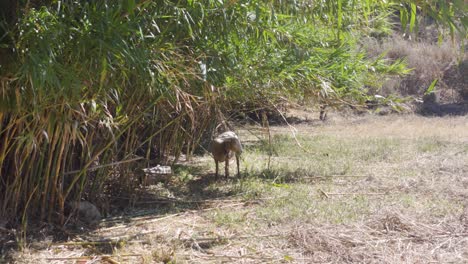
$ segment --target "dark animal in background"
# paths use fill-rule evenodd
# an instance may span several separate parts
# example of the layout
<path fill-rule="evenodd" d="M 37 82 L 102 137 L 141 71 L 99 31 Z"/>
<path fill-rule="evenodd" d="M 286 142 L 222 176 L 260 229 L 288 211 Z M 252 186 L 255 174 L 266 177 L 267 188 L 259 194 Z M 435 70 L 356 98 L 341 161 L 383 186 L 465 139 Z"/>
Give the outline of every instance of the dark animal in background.
<path fill-rule="evenodd" d="M 229 177 L 229 160 L 232 156 L 233 152 L 236 157 L 238 178 L 240 175 L 240 170 L 239 166 L 240 160 L 240 155 L 242 151 L 242 146 L 240 141 L 238 137 L 235 133 L 231 131 L 227 131 L 219 135 L 212 140 L 210 149 L 214 159 L 216 166 L 216 178 L 218 178 L 219 162 L 225 162 L 225 178 Z"/>

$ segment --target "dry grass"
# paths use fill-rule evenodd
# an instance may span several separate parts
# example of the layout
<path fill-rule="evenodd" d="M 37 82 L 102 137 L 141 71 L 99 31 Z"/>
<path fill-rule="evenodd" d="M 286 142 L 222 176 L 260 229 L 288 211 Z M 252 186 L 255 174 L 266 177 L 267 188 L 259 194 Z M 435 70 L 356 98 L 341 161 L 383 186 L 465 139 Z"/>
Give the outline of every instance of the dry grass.
<path fill-rule="evenodd" d="M 296 125 L 296 139 L 292 136 L 288 127 L 271 127 L 273 145 L 267 144 L 268 138 L 264 130 L 255 127 L 239 131 L 245 146 L 242 165 L 246 179 L 216 182 L 212 181 L 214 166 L 209 156 L 200 157 L 189 166 L 178 170 L 180 179 L 164 186 L 168 198 L 179 201 L 159 213 L 155 209 L 135 208 L 136 212 L 148 212 L 144 215 L 113 220 L 102 224 L 99 229 L 74 236 L 68 245 L 56 242 L 42 243 L 42 247 L 32 244 L 24 251 L 14 253 L 15 263 L 110 263 L 102 255 L 121 263 L 338 263 L 348 262 L 369 263 L 407 263 L 452 262 L 459 263 L 468 262 L 468 117 L 424 118 L 416 116 L 358 117 L 333 116 L 329 122 Z M 97 262 L 78 262 L 74 259 L 81 256 L 95 256 Z M 109 247 L 108 240 L 117 241 Z M 82 241 L 100 241 L 87 244 Z"/>
<path fill-rule="evenodd" d="M 439 44 L 422 40 L 418 41 L 407 40 L 396 34 L 390 38 L 379 41 L 371 38 L 363 40 L 363 44 L 370 57 L 376 57 L 385 52 L 388 59 L 396 59 L 405 58 L 409 68 L 413 69 L 412 73 L 405 77 L 395 77 L 391 78 L 384 83 L 381 91 L 377 92 L 385 95 L 394 94 L 417 96 L 421 96 L 424 92 L 435 79 L 439 79 L 438 87 L 438 94 L 444 102 L 456 102 L 462 100 L 465 87 L 462 70 L 457 66 L 457 62 L 460 58 L 459 50 L 456 45 L 461 45 L 462 41 L 451 42 L 450 40 L 446 40 L 441 44 Z"/>

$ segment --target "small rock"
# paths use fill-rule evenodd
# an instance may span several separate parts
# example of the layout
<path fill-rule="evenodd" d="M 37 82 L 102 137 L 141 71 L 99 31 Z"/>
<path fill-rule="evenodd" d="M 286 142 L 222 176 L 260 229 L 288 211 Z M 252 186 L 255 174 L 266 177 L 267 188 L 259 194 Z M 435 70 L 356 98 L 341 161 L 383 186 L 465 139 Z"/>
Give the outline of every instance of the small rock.
<path fill-rule="evenodd" d="M 79 220 L 89 225 L 97 225 L 101 219 L 102 217 L 100 212 L 97 207 L 93 204 L 89 202 L 85 201 L 80 201 L 82 202 L 74 202 L 72 205 L 75 210 L 76 210 L 77 214 Z"/>

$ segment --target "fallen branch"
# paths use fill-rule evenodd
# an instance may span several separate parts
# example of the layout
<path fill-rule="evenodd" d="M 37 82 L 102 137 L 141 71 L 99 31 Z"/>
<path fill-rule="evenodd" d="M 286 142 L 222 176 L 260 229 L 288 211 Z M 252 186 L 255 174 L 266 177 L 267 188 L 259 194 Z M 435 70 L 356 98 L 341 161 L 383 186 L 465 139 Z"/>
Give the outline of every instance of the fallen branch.
<path fill-rule="evenodd" d="M 321 189 L 317 190 L 319 191 L 321 195 L 327 197 L 325 198 L 330 198 L 328 194 Z"/>
<path fill-rule="evenodd" d="M 102 257 L 102 260 L 105 261 L 110 262 L 112 264 L 118 264 L 120 263 L 114 260 L 110 257 Z"/>
<path fill-rule="evenodd" d="M 327 195 L 361 195 L 368 196 L 377 195 L 375 196 L 383 195 L 387 195 L 387 193 L 327 193 Z"/>
<path fill-rule="evenodd" d="M 182 242 L 188 242 L 195 241 L 199 242 L 214 241 L 225 240 L 244 239 L 258 238 L 275 237 L 282 237 L 285 235 L 281 234 L 269 234 L 271 235 L 267 235 L 247 236 L 240 236 L 220 237 L 222 236 L 216 237 L 210 237 L 194 238 L 182 239 L 178 238 L 175 240 L 178 240 Z"/>
<path fill-rule="evenodd" d="M 252 256 L 238 256 L 220 255 L 208 255 L 202 256 L 198 255 L 197 257 L 204 258 L 220 258 L 239 259 L 248 259 L 267 260 L 283 260 L 283 258 L 266 257 Z"/>
<path fill-rule="evenodd" d="M 314 176 L 298 177 L 298 179 L 309 179 L 326 178 L 324 179 L 333 178 L 361 178 L 374 177 L 371 175 L 329 175 L 327 176 Z M 377 178 L 400 178 L 397 176 L 374 176 Z"/>
<path fill-rule="evenodd" d="M 105 245 L 109 244 L 113 245 L 126 244 L 135 244 L 142 243 L 140 244 L 148 243 L 148 241 L 140 240 L 126 240 L 122 237 L 131 237 L 127 235 L 128 236 L 116 237 L 110 238 L 106 240 L 90 241 L 75 242 L 71 242 L 55 243 L 49 246 L 81 246 L 94 245 L 92 246 L 101 245 Z M 280 237 L 285 236 L 282 234 L 271 234 L 267 235 L 246 236 L 214 237 L 190 238 L 185 239 L 177 238 L 173 240 L 184 242 L 182 243 L 189 242 L 203 242 L 218 241 L 240 239 L 262 238 L 269 237 Z M 139 233 L 138 236 L 145 235 L 155 232 L 160 232 L 160 230 L 150 230 L 148 231 Z"/>
<path fill-rule="evenodd" d="M 220 258 L 237 259 L 241 260 L 242 259 L 264 260 L 274 261 L 278 261 L 279 262 L 287 260 L 304 261 L 313 261 L 313 259 L 309 258 L 296 258 L 286 255 L 283 257 L 276 257 L 256 256 L 249 255 L 241 256 L 220 255 L 211 254 L 213 255 L 200 255 L 182 254 L 182 256 L 190 257 L 207 258 Z"/>
<path fill-rule="evenodd" d="M 103 260 L 108 260 L 109 258 L 116 257 L 139 257 L 143 258 L 144 257 L 140 254 L 122 254 L 120 255 L 104 255 L 90 256 L 70 257 L 58 257 L 46 258 L 44 259 L 48 261 L 59 260 L 87 260 L 99 258 Z"/>
<path fill-rule="evenodd" d="M 106 245 L 110 244 L 113 245 L 126 244 L 147 243 L 147 241 L 139 240 L 128 241 L 121 239 L 120 240 L 118 236 L 113 238 L 109 238 L 105 240 L 88 241 L 72 242 L 53 243 L 51 246 L 86 246 L 90 245 L 94 246 L 101 245 Z"/>
<path fill-rule="evenodd" d="M 355 196 L 359 195 L 368 196 L 374 196 L 387 195 L 387 193 L 327 193 L 324 191 L 320 189 L 319 188 L 318 192 L 327 198 L 331 198 L 329 197 L 334 195 L 337 196 L 344 196 L 348 195 Z"/>
<path fill-rule="evenodd" d="M 178 203 L 183 204 L 200 204 L 206 203 L 227 202 L 240 202 L 244 200 L 240 199 L 215 199 L 193 200 L 189 200 L 169 199 L 161 199 L 159 200 L 152 200 L 136 201 L 135 204 L 149 204 L 153 203 L 158 204 Z M 132 198 L 127 198 L 130 199 Z"/>
<path fill-rule="evenodd" d="M 364 177 L 362 178 L 369 177 L 368 175 L 329 175 L 327 176 L 318 176 L 316 177 L 329 178 L 348 178 L 346 177 L 355 178 L 359 178 Z M 309 177 L 312 178 L 314 177 Z"/>
<path fill-rule="evenodd" d="M 296 133 L 297 133 L 297 129 L 289 123 L 283 113 L 274 105 L 273 106 L 281 116 L 289 128 L 297 145 L 300 149 L 306 153 L 311 154 L 315 154 L 310 151 L 302 146 L 297 138 Z"/>

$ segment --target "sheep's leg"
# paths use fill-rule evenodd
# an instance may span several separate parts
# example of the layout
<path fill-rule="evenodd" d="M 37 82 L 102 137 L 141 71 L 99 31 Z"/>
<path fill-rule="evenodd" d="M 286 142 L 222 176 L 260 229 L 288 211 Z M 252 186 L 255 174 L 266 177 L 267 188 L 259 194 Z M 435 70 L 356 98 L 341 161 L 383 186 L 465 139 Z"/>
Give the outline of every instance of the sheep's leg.
<path fill-rule="evenodd" d="M 326 105 L 321 105 L 320 108 L 320 117 L 319 117 L 321 121 L 325 121 L 327 118 Z"/>
<path fill-rule="evenodd" d="M 225 164 L 225 178 L 227 179 L 229 176 L 229 159 L 230 158 L 226 157 Z"/>
<path fill-rule="evenodd" d="M 219 167 L 219 163 L 216 159 L 215 161 L 216 167 L 215 178 L 218 179 L 218 173 Z"/>
<path fill-rule="evenodd" d="M 239 167 L 240 162 L 240 158 L 238 154 L 236 154 L 236 158 L 237 168 L 238 172 L 237 177 L 240 178 L 240 165 Z"/>

